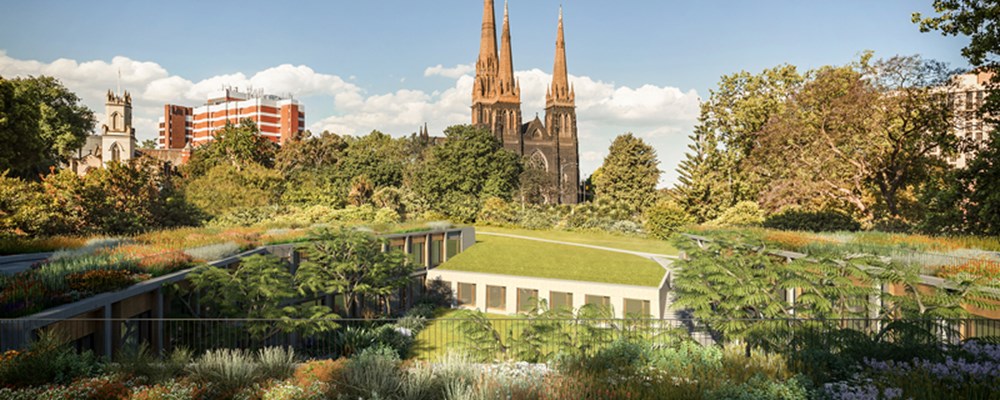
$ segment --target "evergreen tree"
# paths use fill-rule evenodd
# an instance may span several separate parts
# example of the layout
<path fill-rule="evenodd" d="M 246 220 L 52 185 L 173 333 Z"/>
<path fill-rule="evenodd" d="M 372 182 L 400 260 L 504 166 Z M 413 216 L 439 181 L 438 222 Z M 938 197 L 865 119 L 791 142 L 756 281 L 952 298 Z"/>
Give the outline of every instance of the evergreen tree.
<path fill-rule="evenodd" d="M 692 143 L 688 144 L 689 150 L 677 168 L 679 174 L 678 183 L 675 188 L 674 195 L 680 206 L 700 223 L 715 219 L 728 201 L 729 196 L 726 194 L 725 177 L 720 173 L 722 160 L 718 145 L 718 140 L 714 133 L 704 125 L 704 121 L 695 128 L 694 133 L 689 136 Z"/>
<path fill-rule="evenodd" d="M 657 159 L 655 150 L 641 139 L 636 137 L 631 133 L 618 136 L 609 148 L 609 153 L 601 167 L 601 174 L 594 178 L 597 197 L 606 199 L 616 203 L 625 204 L 635 208 L 634 212 L 640 212 L 652 205 L 657 199 L 656 188 L 661 172 L 658 168 L 659 163 Z"/>

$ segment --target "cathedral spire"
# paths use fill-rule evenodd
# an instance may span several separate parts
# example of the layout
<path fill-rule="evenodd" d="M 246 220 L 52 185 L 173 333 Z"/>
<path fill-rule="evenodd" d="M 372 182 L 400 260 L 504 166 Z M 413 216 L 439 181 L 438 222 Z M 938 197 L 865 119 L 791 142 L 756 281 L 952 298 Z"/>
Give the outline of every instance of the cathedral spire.
<path fill-rule="evenodd" d="M 515 97 L 519 102 L 519 95 L 514 75 L 512 56 L 511 33 L 510 35 L 508 5 L 506 0 L 504 6 L 504 14 L 501 40 L 499 75 L 498 79 L 500 95 L 504 97 Z"/>
<path fill-rule="evenodd" d="M 484 9 L 482 25 L 481 41 L 479 62 L 491 59 L 495 60 L 497 57 L 497 50 L 495 25 L 494 4 L 493 0 L 484 0 Z"/>
<path fill-rule="evenodd" d="M 567 71 L 562 7 L 560 5 L 557 33 L 555 58 L 553 72 L 553 78 L 549 94 L 547 97 L 547 103 L 551 104 L 555 102 L 572 105 L 574 101 L 574 97 L 570 88 Z"/>

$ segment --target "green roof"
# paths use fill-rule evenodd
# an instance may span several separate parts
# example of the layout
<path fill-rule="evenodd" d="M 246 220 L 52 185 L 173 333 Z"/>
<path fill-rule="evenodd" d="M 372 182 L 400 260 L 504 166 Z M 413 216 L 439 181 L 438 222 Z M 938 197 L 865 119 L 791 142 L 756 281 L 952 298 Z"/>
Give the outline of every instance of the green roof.
<path fill-rule="evenodd" d="M 445 270 L 476 272 L 556 279 L 658 287 L 666 271 L 659 264 L 649 259 L 635 255 L 568 245 L 499 236 L 477 235 L 477 243 L 438 267 Z"/>

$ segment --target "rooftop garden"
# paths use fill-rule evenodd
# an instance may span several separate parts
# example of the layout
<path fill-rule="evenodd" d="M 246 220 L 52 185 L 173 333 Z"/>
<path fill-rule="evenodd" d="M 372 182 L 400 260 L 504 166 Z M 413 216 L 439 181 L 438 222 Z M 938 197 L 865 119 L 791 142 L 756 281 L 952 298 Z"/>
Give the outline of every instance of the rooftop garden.
<path fill-rule="evenodd" d="M 656 254 L 677 255 L 677 251 L 669 242 L 635 235 L 614 234 L 602 231 L 576 231 L 554 230 L 540 230 L 524 229 L 490 226 L 477 226 L 477 233 L 482 232 L 488 233 L 490 232 L 532 237 L 551 240 L 561 241 L 605 247 Z"/>
<path fill-rule="evenodd" d="M 815 232 L 789 231 L 760 228 L 728 228 L 699 226 L 691 228 L 689 233 L 710 236 L 740 234 L 747 239 L 769 244 L 776 250 L 783 250 L 809 254 L 864 254 L 889 257 L 896 262 L 917 266 L 924 274 L 945 277 L 965 272 L 988 278 L 1000 278 L 1000 238 L 981 236 L 931 236 L 916 234 L 890 233 L 866 231 L 856 232 Z"/>
<path fill-rule="evenodd" d="M 96 237 L 88 239 L 55 238 L 32 242 L 67 246 L 55 250 L 50 258 L 33 266 L 29 269 L 12 275 L 0 275 L 0 318 L 20 317 L 102 293 L 119 290 L 137 283 L 208 262 L 225 258 L 256 247 L 304 241 L 310 238 L 311 228 L 275 228 L 256 226 L 252 227 L 211 227 L 183 228 L 157 231 L 121 238 Z M 448 227 L 447 223 L 412 223 L 405 225 L 382 225 L 365 229 L 381 234 Z"/>
<path fill-rule="evenodd" d="M 447 261 L 437 268 L 449 270 L 568 280 L 655 287 L 659 285 L 665 273 L 664 269 L 654 261 L 634 255 L 567 245 L 498 236 L 477 235 L 477 244 Z"/>

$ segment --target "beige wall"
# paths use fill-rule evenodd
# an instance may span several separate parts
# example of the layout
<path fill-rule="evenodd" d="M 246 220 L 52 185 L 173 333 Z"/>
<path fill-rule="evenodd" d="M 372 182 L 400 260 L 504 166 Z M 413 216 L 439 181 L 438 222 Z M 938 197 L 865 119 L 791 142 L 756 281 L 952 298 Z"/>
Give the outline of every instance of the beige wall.
<path fill-rule="evenodd" d="M 588 282 L 494 274 L 434 269 L 428 272 L 428 280 L 440 279 L 449 283 L 457 297 L 458 283 L 471 283 L 476 285 L 475 305 L 464 306 L 482 311 L 504 314 L 514 314 L 517 310 L 517 294 L 519 288 L 537 290 L 540 298 L 550 302 L 550 291 L 573 293 L 573 308 L 578 308 L 585 305 L 585 295 L 608 296 L 616 318 L 624 318 L 624 299 L 646 300 L 650 302 L 651 318 L 674 318 L 670 308 L 671 298 L 669 294 L 669 273 L 659 287 L 639 286 Z M 487 309 L 486 304 L 487 285 L 506 287 L 506 310 Z"/>

